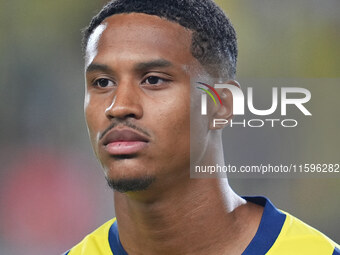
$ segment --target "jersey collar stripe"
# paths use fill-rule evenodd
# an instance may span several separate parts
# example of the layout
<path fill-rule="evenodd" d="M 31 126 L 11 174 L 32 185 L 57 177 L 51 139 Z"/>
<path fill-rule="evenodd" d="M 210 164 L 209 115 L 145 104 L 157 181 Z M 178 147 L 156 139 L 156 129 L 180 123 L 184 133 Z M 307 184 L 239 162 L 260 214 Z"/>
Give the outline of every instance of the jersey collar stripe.
<path fill-rule="evenodd" d="M 339 250 L 336 246 L 335 248 L 332 255 L 340 255 L 340 248 Z"/>
<path fill-rule="evenodd" d="M 253 239 L 250 243 L 246 249 L 242 254 L 243 255 L 266 254 L 274 244 L 280 233 L 286 218 L 286 215 L 277 209 L 270 201 L 270 200 L 264 197 L 242 197 L 250 202 L 252 202 L 259 205 L 264 206 L 264 209 L 261 221 L 258 229 Z"/>
<path fill-rule="evenodd" d="M 109 230 L 109 233 L 108 238 L 111 250 L 113 254 L 114 255 L 128 255 L 126 251 L 124 249 L 120 241 L 118 232 L 117 221 L 115 221 L 111 226 Z"/>

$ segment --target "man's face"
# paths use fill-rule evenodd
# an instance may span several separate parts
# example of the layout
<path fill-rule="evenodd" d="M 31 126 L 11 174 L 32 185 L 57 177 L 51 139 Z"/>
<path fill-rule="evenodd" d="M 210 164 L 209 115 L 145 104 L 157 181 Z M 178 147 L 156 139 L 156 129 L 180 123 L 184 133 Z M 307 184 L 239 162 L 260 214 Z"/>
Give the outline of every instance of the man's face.
<path fill-rule="evenodd" d="M 134 13 L 114 15 L 108 18 L 94 31 L 90 38 L 86 53 L 86 78 L 85 113 L 91 141 L 96 155 L 104 168 L 107 179 L 117 181 L 122 180 L 126 182 L 140 180 L 146 178 L 160 180 L 188 174 L 190 161 L 190 87 L 191 71 L 194 65 L 199 65 L 190 52 L 191 42 L 191 33 L 178 24 L 170 22 L 155 16 Z"/>

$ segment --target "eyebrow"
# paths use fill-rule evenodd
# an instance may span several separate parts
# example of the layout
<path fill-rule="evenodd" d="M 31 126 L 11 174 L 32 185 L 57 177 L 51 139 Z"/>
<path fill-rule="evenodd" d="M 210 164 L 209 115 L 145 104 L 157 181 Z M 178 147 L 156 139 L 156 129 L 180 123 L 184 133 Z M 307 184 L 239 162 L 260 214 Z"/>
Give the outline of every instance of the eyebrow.
<path fill-rule="evenodd" d="M 146 71 L 153 68 L 159 68 L 172 67 L 173 65 L 170 61 L 163 59 L 157 59 L 155 60 L 148 61 L 144 62 L 141 62 L 136 64 L 133 69 L 138 72 L 141 72 Z M 107 72 L 113 73 L 113 70 L 108 66 L 104 64 L 95 63 L 91 63 L 86 69 L 86 73 L 94 72 L 98 71 Z"/>
<path fill-rule="evenodd" d="M 93 63 L 89 65 L 86 69 L 86 73 L 88 73 L 98 71 L 108 72 L 112 72 L 111 68 L 110 68 L 106 65 L 95 63 Z"/>
<path fill-rule="evenodd" d="M 153 60 L 145 62 L 143 62 L 136 64 L 134 68 L 135 70 L 140 72 L 148 70 L 154 68 L 159 68 L 172 67 L 173 65 L 170 61 L 163 59 L 156 59 L 158 60 Z"/>

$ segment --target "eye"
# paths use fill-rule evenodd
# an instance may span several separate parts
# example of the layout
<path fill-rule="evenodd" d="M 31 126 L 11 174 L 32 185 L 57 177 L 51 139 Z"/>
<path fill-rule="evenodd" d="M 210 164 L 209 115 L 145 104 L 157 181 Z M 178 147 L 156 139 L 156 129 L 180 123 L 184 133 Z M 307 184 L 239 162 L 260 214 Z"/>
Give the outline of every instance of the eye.
<path fill-rule="evenodd" d="M 102 78 L 100 79 L 99 79 L 94 82 L 94 86 L 101 88 L 112 87 L 114 84 L 111 80 L 103 78 Z"/>
<path fill-rule="evenodd" d="M 153 86 L 161 85 L 163 83 L 167 82 L 168 80 L 155 76 L 149 76 L 149 77 L 145 79 L 144 83 L 147 85 L 155 85 Z"/>

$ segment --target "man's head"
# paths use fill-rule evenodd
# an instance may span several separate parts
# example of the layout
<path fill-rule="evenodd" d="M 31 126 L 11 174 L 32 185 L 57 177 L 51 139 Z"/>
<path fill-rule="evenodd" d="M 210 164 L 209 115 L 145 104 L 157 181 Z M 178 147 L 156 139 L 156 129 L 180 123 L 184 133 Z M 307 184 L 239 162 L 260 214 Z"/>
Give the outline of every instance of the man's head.
<path fill-rule="evenodd" d="M 168 185 L 181 185 L 181 181 L 188 179 L 190 162 L 190 108 L 191 82 L 202 74 L 218 75 L 225 80 L 234 77 L 237 53 L 235 33 L 228 20 L 220 9 L 211 1 L 129 1 L 119 0 L 110 2 L 91 22 L 84 35 L 86 80 L 85 113 L 91 141 L 95 152 L 105 171 L 106 177 L 111 187 L 123 192 L 145 190 L 152 184 L 160 190 Z M 208 127 L 200 123 L 202 132 L 207 132 Z"/>
<path fill-rule="evenodd" d="M 91 21 L 89 26 L 84 30 L 83 45 L 83 51 L 85 52 L 88 42 L 90 36 L 97 27 L 108 17 L 116 14 L 127 13 L 142 13 L 157 16 L 179 24 L 184 27 L 192 31 L 192 36 L 191 53 L 205 68 L 208 73 L 215 77 L 220 77 L 226 79 L 233 79 L 236 72 L 237 54 L 238 56 L 236 33 L 230 21 L 219 7 L 211 0 L 147 0 L 143 1 L 139 0 L 113 0 L 108 3 Z"/>

